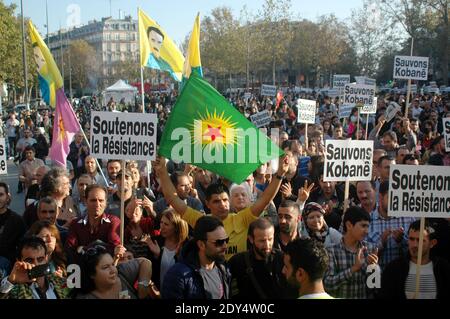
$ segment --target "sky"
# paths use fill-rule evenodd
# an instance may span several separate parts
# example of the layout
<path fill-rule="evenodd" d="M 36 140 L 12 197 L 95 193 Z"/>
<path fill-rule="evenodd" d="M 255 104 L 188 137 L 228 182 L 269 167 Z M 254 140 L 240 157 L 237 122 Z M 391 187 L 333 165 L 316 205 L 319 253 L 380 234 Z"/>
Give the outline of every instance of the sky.
<path fill-rule="evenodd" d="M 85 24 L 94 19 L 98 20 L 111 14 L 115 18 L 119 18 L 119 9 L 123 12 L 122 16 L 130 15 L 137 20 L 137 8 L 139 7 L 155 20 L 176 43 L 180 44 L 191 30 L 196 15 L 199 11 L 201 16 L 209 15 L 212 9 L 221 6 L 226 6 L 231 8 L 235 17 L 239 17 L 240 10 L 246 5 L 249 11 L 255 12 L 261 8 L 265 0 L 136 0 L 47 0 L 48 4 L 49 33 L 59 30 L 60 25 L 64 28 L 73 23 L 78 21 Z M 293 16 L 297 18 L 303 18 L 314 21 L 321 15 L 333 13 L 340 19 L 345 19 L 350 17 L 352 9 L 362 8 L 363 0 L 313 0 L 291 0 Z M 24 0 L 24 17 L 30 17 L 43 36 L 46 32 L 46 0 Z M 17 5 L 16 13 L 20 13 L 20 0 L 2 0 L 7 5 L 13 3 Z"/>

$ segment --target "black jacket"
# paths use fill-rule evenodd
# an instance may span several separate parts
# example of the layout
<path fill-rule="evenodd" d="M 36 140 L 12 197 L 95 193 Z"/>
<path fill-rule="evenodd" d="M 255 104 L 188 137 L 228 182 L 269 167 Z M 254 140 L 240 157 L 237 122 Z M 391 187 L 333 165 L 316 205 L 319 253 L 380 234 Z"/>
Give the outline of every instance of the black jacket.
<path fill-rule="evenodd" d="M 164 280 L 161 290 L 161 295 L 163 299 L 211 299 L 204 287 L 204 280 L 200 271 L 201 267 L 199 262 L 198 251 L 194 240 L 192 240 L 186 244 L 181 253 L 181 261 L 172 266 L 166 274 Z M 216 267 L 218 267 L 222 282 L 223 288 L 223 299 L 230 299 L 230 293 L 231 275 L 227 267 L 223 264 L 216 262 Z"/>
<path fill-rule="evenodd" d="M 283 259 L 283 252 L 277 249 L 275 249 L 267 261 L 256 260 L 253 250 L 251 250 L 234 255 L 229 261 L 229 264 L 232 275 L 232 297 L 238 299 L 294 299 L 298 297 L 298 290 L 289 286 L 282 272 L 284 266 Z M 253 273 L 256 281 L 261 289 L 257 289 L 250 275 L 251 271 Z M 248 254 L 249 256 L 250 267 L 249 268 L 244 257 Z"/>
<path fill-rule="evenodd" d="M 10 209 L 8 209 L 5 213 L 0 215 L 0 255 L 8 259 L 13 263 L 16 259 L 16 245 L 25 232 L 25 225 L 21 217 Z"/>
<path fill-rule="evenodd" d="M 381 288 L 378 297 L 381 299 L 401 299 L 406 300 L 405 289 L 406 282 L 409 271 L 410 256 L 397 259 L 388 264 L 383 272 L 381 279 Z M 436 279 L 437 291 L 437 299 L 446 300 L 450 300 L 450 264 L 442 258 L 437 257 L 431 259 L 433 263 L 433 271 Z"/>

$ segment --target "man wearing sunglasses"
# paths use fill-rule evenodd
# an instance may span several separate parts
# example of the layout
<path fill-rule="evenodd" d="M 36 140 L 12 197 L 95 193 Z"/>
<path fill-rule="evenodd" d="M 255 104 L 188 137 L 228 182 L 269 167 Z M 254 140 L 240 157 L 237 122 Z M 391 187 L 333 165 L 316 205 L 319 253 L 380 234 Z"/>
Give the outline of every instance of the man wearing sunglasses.
<path fill-rule="evenodd" d="M 228 260 L 234 255 L 247 250 L 247 234 L 250 223 L 257 219 L 262 212 L 273 199 L 277 193 L 289 169 L 290 159 L 289 155 L 280 158 L 277 172 L 271 182 L 255 203 L 235 214 L 230 212 L 229 194 L 222 184 L 213 184 L 209 185 L 206 191 L 206 206 L 209 208 L 211 215 L 219 219 L 224 223 L 224 228 L 231 239 L 226 252 L 226 259 Z M 153 165 L 161 181 L 161 185 L 164 196 L 167 202 L 174 208 L 191 227 L 195 228 L 196 223 L 204 214 L 191 208 L 176 195 L 176 190 L 171 181 L 167 170 L 165 158 L 159 156 Z"/>
<path fill-rule="evenodd" d="M 231 274 L 224 264 L 226 251 L 229 238 L 225 230 L 223 223 L 217 218 L 209 216 L 202 216 L 197 222 L 194 229 L 193 238 L 188 242 L 183 250 L 181 262 L 176 263 L 167 273 L 162 286 L 161 293 L 163 299 L 229 299 L 230 293 Z"/>

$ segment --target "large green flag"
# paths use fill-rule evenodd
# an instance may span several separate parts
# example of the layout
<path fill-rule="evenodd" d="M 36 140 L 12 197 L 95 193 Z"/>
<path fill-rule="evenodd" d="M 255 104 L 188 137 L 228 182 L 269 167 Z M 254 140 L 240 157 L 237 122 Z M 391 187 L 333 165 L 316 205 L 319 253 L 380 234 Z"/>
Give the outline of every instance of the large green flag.
<path fill-rule="evenodd" d="M 176 162 L 183 161 L 216 173 L 236 183 L 240 183 L 261 165 L 284 154 L 282 150 L 232 106 L 223 96 L 204 80 L 193 73 L 187 82 L 172 111 L 164 129 L 159 149 L 159 154 Z"/>

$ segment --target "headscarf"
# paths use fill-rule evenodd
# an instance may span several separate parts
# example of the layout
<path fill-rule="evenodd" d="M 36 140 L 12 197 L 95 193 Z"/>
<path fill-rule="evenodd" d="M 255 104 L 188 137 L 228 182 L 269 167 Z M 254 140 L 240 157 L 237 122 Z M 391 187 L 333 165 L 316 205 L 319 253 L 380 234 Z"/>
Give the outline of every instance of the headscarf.
<path fill-rule="evenodd" d="M 325 211 L 320 204 L 313 202 L 309 202 L 311 203 L 306 204 L 303 210 L 302 215 L 303 220 L 301 228 L 301 238 L 311 238 L 324 243 L 326 238 L 329 233 L 329 228 L 325 221 L 323 226 L 321 230 L 317 231 L 311 230 L 313 229 L 308 228 L 307 223 L 307 218 L 309 214 L 315 211 L 319 212 L 323 215 L 325 215 Z"/>

